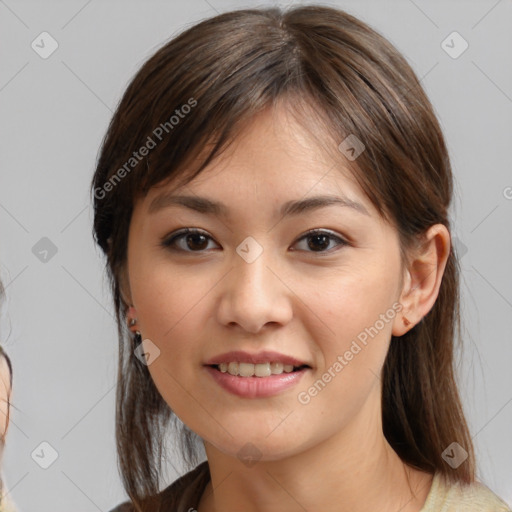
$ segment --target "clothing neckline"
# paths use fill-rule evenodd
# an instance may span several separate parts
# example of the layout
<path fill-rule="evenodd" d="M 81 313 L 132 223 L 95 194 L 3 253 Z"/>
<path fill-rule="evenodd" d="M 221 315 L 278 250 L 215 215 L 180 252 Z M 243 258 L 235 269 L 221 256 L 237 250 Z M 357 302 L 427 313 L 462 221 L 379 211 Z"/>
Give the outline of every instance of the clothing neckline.
<path fill-rule="evenodd" d="M 191 479 L 189 486 L 186 487 L 192 491 L 192 493 L 186 492 L 183 498 L 182 504 L 194 502 L 194 507 L 196 510 L 209 482 L 211 481 L 211 476 L 207 459 L 201 463 L 197 465 L 190 475 Z M 419 512 L 428 512 L 434 504 L 442 482 L 441 480 L 442 476 L 440 472 L 436 471 L 432 476 L 432 478 L 429 491 L 422 507 Z M 195 495 L 195 500 L 191 500 L 191 495 Z M 187 512 L 188 508 L 183 510 Z"/>

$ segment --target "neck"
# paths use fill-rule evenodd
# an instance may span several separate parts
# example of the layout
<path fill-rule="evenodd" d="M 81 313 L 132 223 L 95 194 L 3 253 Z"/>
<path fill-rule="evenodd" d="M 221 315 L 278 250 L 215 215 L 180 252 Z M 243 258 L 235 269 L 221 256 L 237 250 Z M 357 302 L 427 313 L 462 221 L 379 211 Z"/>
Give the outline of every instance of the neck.
<path fill-rule="evenodd" d="M 430 489 L 432 476 L 409 467 L 404 464 L 385 439 L 380 422 L 372 426 L 367 416 L 361 411 L 360 417 L 332 436 L 309 448 L 287 457 L 276 460 L 261 460 L 249 467 L 239 460 L 225 454 L 209 443 L 205 443 L 211 479 L 203 494 L 197 512 L 234 512 L 240 510 L 248 512 L 267 512 L 271 510 L 279 510 L 285 512 L 303 512 L 307 510 L 317 510 L 343 512 L 366 512 L 381 511 L 420 512 Z"/>

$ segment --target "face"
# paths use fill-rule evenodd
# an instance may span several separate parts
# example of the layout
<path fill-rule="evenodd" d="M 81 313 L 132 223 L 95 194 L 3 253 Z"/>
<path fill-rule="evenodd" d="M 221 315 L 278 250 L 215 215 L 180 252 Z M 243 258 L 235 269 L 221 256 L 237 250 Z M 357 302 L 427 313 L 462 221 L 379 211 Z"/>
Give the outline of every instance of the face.
<path fill-rule="evenodd" d="M 189 184 L 178 189 L 170 185 L 154 188 L 135 205 L 129 233 L 127 269 L 129 303 L 135 307 L 138 325 L 147 351 L 153 352 L 148 368 L 158 390 L 177 416 L 204 440 L 233 458 L 249 441 L 259 449 L 262 459 L 271 460 L 299 453 L 347 430 L 357 422 L 377 425 L 380 420 L 380 375 L 396 320 L 402 270 L 397 230 L 384 222 L 342 164 L 329 161 L 313 143 L 307 132 L 281 109 L 259 114 L 231 147 Z M 252 354 L 272 350 L 310 365 L 290 386 L 268 396 L 241 396 L 223 388 L 205 363 L 218 355 L 237 349 Z M 198 211 L 169 201 L 169 194 L 205 198 L 225 205 L 218 215 Z M 279 212 L 286 202 L 310 199 L 316 195 L 343 198 L 347 204 L 333 202 L 328 206 L 291 210 L 285 217 Z M 185 228 L 198 230 L 200 235 L 188 234 L 172 239 Z"/>
<path fill-rule="evenodd" d="M 6 357 L 0 353 L 0 437 L 2 437 L 6 434 L 8 426 L 7 420 L 9 409 L 9 397 L 11 389 L 10 382 L 10 377 L 11 375 L 9 366 Z"/>

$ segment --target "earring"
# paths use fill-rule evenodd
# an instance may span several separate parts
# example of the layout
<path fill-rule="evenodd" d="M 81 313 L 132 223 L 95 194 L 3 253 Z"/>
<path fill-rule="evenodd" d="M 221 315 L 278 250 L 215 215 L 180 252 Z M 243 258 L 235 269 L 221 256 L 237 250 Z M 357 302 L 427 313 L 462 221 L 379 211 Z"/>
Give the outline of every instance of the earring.
<path fill-rule="evenodd" d="M 403 317 L 403 322 L 405 326 L 409 326 L 411 323 L 404 315 Z"/>
<path fill-rule="evenodd" d="M 133 318 L 129 319 L 128 324 L 130 330 L 134 335 L 134 340 L 137 345 L 141 343 L 142 341 L 141 333 L 137 328 L 136 326 L 137 320 L 136 318 Z M 134 311 L 133 307 L 130 307 L 130 314 L 133 310 Z"/>

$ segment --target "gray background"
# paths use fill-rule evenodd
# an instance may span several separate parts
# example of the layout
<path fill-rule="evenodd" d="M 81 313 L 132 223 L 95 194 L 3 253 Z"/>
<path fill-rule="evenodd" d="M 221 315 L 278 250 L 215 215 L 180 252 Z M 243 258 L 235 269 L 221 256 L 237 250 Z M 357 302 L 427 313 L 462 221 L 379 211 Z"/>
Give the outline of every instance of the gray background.
<path fill-rule="evenodd" d="M 0 202 L 0 270 L 7 294 L 0 321 L 0 337 L 14 364 L 13 410 L 4 459 L 3 476 L 20 511 L 85 512 L 106 511 L 125 498 L 116 467 L 114 436 L 114 411 L 117 341 L 110 297 L 99 251 L 94 248 L 91 232 L 92 214 L 88 192 L 99 145 L 118 100 L 136 70 L 162 43 L 197 21 L 234 8 L 264 6 L 272 3 L 193 0 L 184 2 L 102 1 L 40 1 L 0 0 L 0 139 L 2 144 Z M 457 184 L 452 216 L 463 269 L 462 284 L 466 347 L 460 367 L 461 388 L 479 459 L 479 478 L 512 504 L 512 236 L 511 120 L 512 116 L 512 1 L 339 1 L 330 3 L 360 17 L 392 41 L 414 67 L 436 109 L 448 143 Z M 454 59 L 443 50 L 441 42 L 455 30 L 470 44 L 465 53 Z M 43 30 L 49 32 L 60 46 L 45 60 L 30 47 Z M 47 470 L 35 462 L 50 462 L 51 450 L 39 444 L 47 441 L 59 455 Z M 182 471 L 179 460 L 173 460 L 169 472 L 170 482 Z M 49 245 L 46 236 L 58 252 L 37 253 Z"/>

